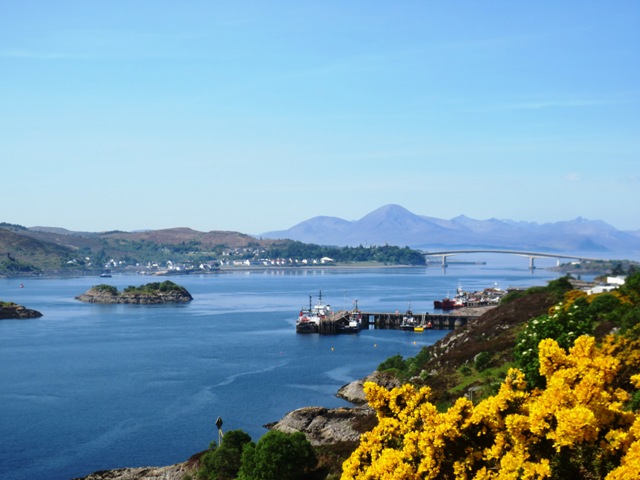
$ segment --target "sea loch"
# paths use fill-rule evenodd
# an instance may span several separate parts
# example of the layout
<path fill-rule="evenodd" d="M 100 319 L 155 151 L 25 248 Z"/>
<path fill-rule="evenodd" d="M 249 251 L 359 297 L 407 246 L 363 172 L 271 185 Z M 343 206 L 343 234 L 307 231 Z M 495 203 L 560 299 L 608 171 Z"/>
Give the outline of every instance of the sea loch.
<path fill-rule="evenodd" d="M 296 335 L 294 327 L 297 311 L 320 291 L 334 309 L 349 308 L 356 297 L 362 310 L 432 312 L 433 301 L 455 291 L 458 285 L 473 291 L 497 284 L 500 288 L 538 286 L 559 275 L 541 268 L 531 273 L 522 259 L 501 264 L 451 266 L 447 270 L 426 268 L 268 270 L 176 278 L 195 298 L 187 305 L 100 305 L 80 303 L 73 297 L 105 279 L 93 278 L 0 279 L 0 298 L 43 312 L 43 318 L 0 321 L 0 452 L 0 478 L 7 480 L 61 480 L 86 475 L 93 471 L 127 466 L 166 465 L 184 460 L 218 438 L 214 423 L 220 415 L 224 430 L 244 429 L 256 440 L 267 431 L 262 426 L 297 408 L 314 405 L 332 407 L 348 404 L 334 396 L 339 387 L 373 371 L 381 361 L 393 355 L 411 356 L 448 333 L 444 331 L 411 332 L 392 330 L 366 330 L 350 336 Z M 115 276 L 107 281 L 120 289 L 148 282 L 149 277 Z"/>

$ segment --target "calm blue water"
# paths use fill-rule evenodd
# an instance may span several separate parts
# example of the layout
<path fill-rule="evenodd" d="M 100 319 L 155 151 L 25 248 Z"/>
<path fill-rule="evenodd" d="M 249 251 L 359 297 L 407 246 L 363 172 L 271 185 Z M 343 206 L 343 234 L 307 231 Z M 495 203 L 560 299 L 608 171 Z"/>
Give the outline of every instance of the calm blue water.
<path fill-rule="evenodd" d="M 364 311 L 404 311 L 410 306 L 415 313 L 432 312 L 432 301 L 454 292 L 459 284 L 467 291 L 497 285 L 502 288 L 541 285 L 558 275 L 541 269 L 532 274 L 525 258 L 506 265 L 450 266 L 445 273 L 439 268 L 312 270 L 289 272 L 250 272 L 171 278 L 191 291 L 194 301 L 185 306 L 111 306 L 84 304 L 73 298 L 97 283 L 109 283 L 121 288 L 157 280 L 138 276 L 115 276 L 106 282 L 100 278 L 32 279 L 0 279 L 0 299 L 15 302 L 43 312 L 43 318 L 25 321 L 0 320 L 0 478 L 7 480 L 71 479 L 97 470 L 128 466 L 166 465 L 185 460 L 218 438 L 214 423 L 219 415 L 224 421 L 223 430 L 244 429 L 256 440 L 267 431 L 261 425 L 277 420 L 293 409 L 314 405 L 334 407 L 348 404 L 334 396 L 339 387 L 372 372 L 382 360 L 399 353 L 406 357 L 415 355 L 422 346 L 431 344 L 448 332 L 431 330 L 423 333 L 371 329 L 355 335 L 327 336 L 295 334 L 294 325 L 298 310 L 319 290 L 334 309 L 350 308 L 355 297 Z"/>

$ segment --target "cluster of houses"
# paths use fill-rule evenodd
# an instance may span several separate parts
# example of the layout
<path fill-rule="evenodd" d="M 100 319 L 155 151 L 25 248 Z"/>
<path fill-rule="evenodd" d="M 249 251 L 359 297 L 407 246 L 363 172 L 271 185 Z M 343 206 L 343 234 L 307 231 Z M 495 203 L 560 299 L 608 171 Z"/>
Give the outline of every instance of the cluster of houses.
<path fill-rule="evenodd" d="M 585 289 L 585 290 L 589 295 L 613 291 L 621 286 L 625 283 L 626 276 L 608 276 L 604 282 L 597 284 Z"/>
<path fill-rule="evenodd" d="M 285 259 L 281 258 L 271 259 L 267 258 L 259 259 L 235 259 L 223 256 L 221 259 L 214 259 L 210 261 L 195 263 L 188 263 L 174 262 L 170 260 L 163 262 L 149 262 L 145 265 L 138 264 L 130 265 L 123 261 L 111 259 L 104 264 L 103 268 L 108 271 L 115 270 L 130 269 L 135 268 L 138 273 L 145 274 L 172 274 L 196 272 L 207 272 L 219 270 L 222 267 L 235 267 L 239 268 L 256 267 L 293 267 L 316 266 L 326 266 L 334 264 L 334 260 L 328 257 L 324 257 L 319 259 L 295 259 L 291 258 Z"/>
<path fill-rule="evenodd" d="M 267 266 L 265 267 L 276 266 L 284 267 L 291 266 L 299 266 L 330 265 L 335 263 L 335 261 L 327 256 L 319 259 L 291 259 L 293 258 L 284 259 L 280 258 L 276 259 L 267 259 L 251 260 L 247 259 L 243 260 L 235 260 L 221 263 L 222 265 L 243 266 Z"/>

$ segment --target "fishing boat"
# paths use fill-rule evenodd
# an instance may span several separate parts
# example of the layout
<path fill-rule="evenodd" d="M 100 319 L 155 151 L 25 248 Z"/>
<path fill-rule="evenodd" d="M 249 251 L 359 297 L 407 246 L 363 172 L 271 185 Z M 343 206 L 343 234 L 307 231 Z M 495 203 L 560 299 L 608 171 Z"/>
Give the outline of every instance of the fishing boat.
<path fill-rule="evenodd" d="M 330 312 L 330 305 L 322 303 L 322 293 L 320 290 L 318 300 L 315 305 L 312 305 L 312 296 L 309 294 L 309 304 L 308 308 L 303 307 L 300 311 L 296 324 L 296 333 L 318 333 L 321 320 L 325 318 Z"/>
<path fill-rule="evenodd" d="M 407 330 L 414 331 L 415 328 L 417 324 L 416 320 L 410 308 L 409 308 L 403 317 L 399 328 L 402 330 Z"/>
<path fill-rule="evenodd" d="M 446 297 L 441 300 L 435 300 L 434 303 L 434 309 L 441 310 L 452 310 L 455 308 L 455 304 L 454 300 L 448 297 Z"/>
<path fill-rule="evenodd" d="M 360 310 L 358 309 L 357 300 L 355 300 L 353 309 L 346 315 L 344 320 L 337 323 L 336 328 L 337 333 L 356 333 L 360 331 L 364 326 L 362 314 Z"/>

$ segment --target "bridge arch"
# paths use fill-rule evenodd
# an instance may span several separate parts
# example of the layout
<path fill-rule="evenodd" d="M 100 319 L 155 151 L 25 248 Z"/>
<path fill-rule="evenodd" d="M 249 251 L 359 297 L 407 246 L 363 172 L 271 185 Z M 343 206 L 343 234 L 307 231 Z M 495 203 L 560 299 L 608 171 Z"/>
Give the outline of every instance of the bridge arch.
<path fill-rule="evenodd" d="M 529 269 L 535 269 L 535 258 L 544 258 L 569 259 L 581 261 L 597 261 L 602 259 L 591 258 L 580 255 L 573 255 L 565 253 L 558 253 L 540 252 L 494 249 L 461 249 L 459 250 L 451 250 L 431 252 L 422 252 L 427 257 L 431 257 L 438 256 L 442 258 L 442 267 L 447 268 L 447 258 L 451 256 L 462 254 L 484 253 L 501 254 L 508 254 L 529 257 Z"/>

